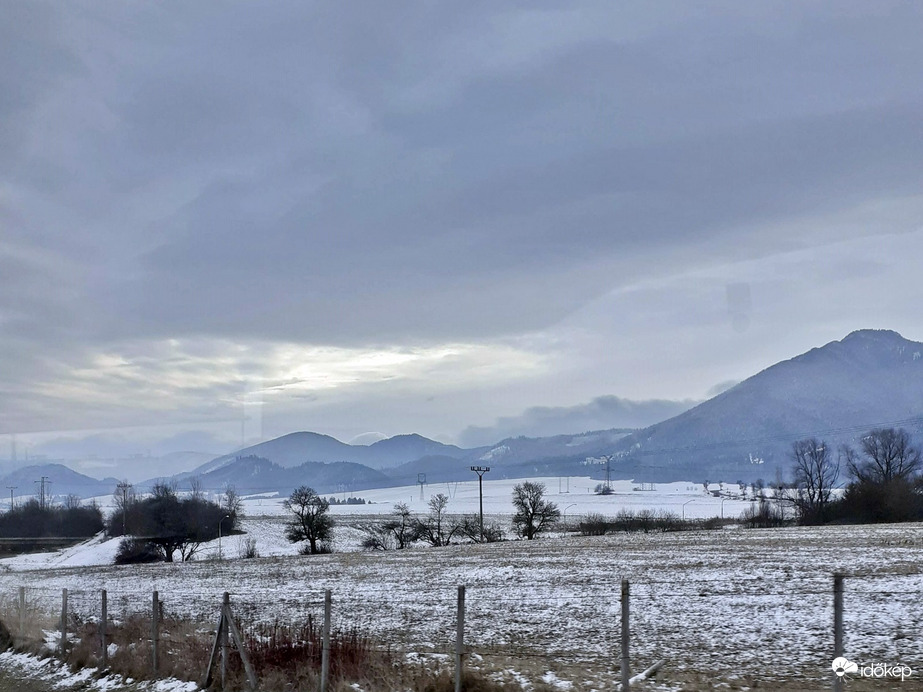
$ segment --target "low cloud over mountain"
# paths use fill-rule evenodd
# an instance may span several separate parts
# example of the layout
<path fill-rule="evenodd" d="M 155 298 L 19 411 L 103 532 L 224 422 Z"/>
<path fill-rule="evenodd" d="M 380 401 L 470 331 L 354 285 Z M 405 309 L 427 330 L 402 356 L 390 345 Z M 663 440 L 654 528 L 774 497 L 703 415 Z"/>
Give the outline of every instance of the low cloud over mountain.
<path fill-rule="evenodd" d="M 691 408 L 699 402 L 693 401 L 650 400 L 636 401 L 609 395 L 598 397 L 587 403 L 568 407 L 531 407 L 518 416 L 500 417 L 493 426 L 469 426 L 459 434 L 459 441 L 462 447 L 474 447 L 492 444 L 501 439 L 520 436 L 539 437 L 561 434 L 573 434 L 593 430 L 602 430 L 616 428 L 642 428 L 671 418 Z"/>

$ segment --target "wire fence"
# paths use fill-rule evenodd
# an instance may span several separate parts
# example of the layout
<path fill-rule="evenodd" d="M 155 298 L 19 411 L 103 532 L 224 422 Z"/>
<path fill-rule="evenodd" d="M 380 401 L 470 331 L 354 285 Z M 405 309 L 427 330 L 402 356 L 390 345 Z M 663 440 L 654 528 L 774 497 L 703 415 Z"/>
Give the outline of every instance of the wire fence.
<path fill-rule="evenodd" d="M 816 689 L 828 689 L 835 677 L 830 664 L 838 652 L 861 664 L 888 662 L 908 667 L 919 681 L 923 664 L 921 597 L 923 593 L 923 574 L 908 570 L 906 574 L 857 575 L 846 578 L 843 587 L 843 653 L 835 651 L 833 575 L 794 575 L 780 579 L 746 578 L 630 579 L 630 647 L 632 666 L 637 671 L 665 658 L 664 675 L 678 677 L 704 675 L 714 680 L 730 679 L 816 682 Z M 581 686 L 619 679 L 622 655 L 620 577 L 576 588 L 566 582 L 537 584 L 505 583 L 501 578 L 467 586 L 464 623 L 465 662 L 471 667 L 545 676 L 554 671 L 579 677 Z M 18 646 L 47 649 L 72 658 L 81 640 L 86 664 L 98 664 L 103 657 L 103 638 L 109 634 L 105 649 L 111 658 L 121 646 L 130 648 L 138 666 L 162 644 L 161 661 L 177 654 L 181 638 L 195 643 L 202 651 L 193 657 L 199 679 L 219 619 L 223 592 L 207 580 L 170 581 L 154 591 L 86 588 L 60 588 L 44 585 L 0 586 L 0 616 Z M 424 583 L 374 590 L 359 582 L 351 588 L 333 588 L 332 628 L 364 632 L 373 648 L 401 660 L 451 661 L 455 655 L 458 624 L 457 584 Z M 263 589 L 245 582 L 229 592 L 234 616 L 251 639 L 273 626 L 293 626 L 323 617 L 324 590 L 313 583 L 273 585 L 271 562 L 264 571 Z M 105 633 L 101 632 L 103 591 L 106 603 Z M 213 581 L 231 584 L 218 574 Z"/>

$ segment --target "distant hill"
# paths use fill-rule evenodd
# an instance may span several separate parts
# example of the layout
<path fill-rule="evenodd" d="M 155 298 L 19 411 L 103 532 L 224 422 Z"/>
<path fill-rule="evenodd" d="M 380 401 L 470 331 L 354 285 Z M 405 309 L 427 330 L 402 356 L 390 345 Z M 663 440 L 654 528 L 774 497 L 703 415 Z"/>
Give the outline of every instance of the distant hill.
<path fill-rule="evenodd" d="M 44 477 L 47 479 L 45 491 L 46 497 L 52 501 L 71 495 L 75 495 L 83 498 L 96 497 L 113 493 L 118 482 L 114 477 L 98 480 L 75 471 L 61 464 L 51 463 L 24 467 L 13 471 L 0 478 L 0 488 L 14 487 L 13 496 L 20 499 L 38 496 L 40 484 L 36 482 Z"/>
<path fill-rule="evenodd" d="M 436 455 L 458 459 L 467 455 L 470 450 L 465 450 L 453 445 L 446 445 L 416 434 L 407 434 L 393 437 L 379 441 L 367 447 L 370 460 L 363 462 L 377 468 L 387 468 L 394 467 L 425 456 Z"/>
<path fill-rule="evenodd" d="M 651 480 L 753 480 L 760 477 L 768 482 L 774 480 L 778 469 L 787 475 L 790 464 L 788 453 L 793 441 L 813 435 L 831 444 L 854 443 L 858 437 L 876 426 L 903 427 L 918 435 L 923 429 L 923 343 L 913 342 L 892 331 L 863 330 L 770 367 L 717 396 L 680 415 L 636 432 L 620 441 L 616 448 L 621 455 L 616 467 L 621 478 L 628 474 Z"/>
<path fill-rule="evenodd" d="M 585 458 L 611 453 L 614 445 L 632 431 L 625 429 L 613 429 L 576 434 L 536 438 L 520 437 L 504 439 L 492 446 L 466 450 L 463 456 L 430 455 L 385 471 L 397 484 L 414 483 L 419 473 L 426 473 L 428 483 L 470 479 L 472 475 L 470 467 L 474 465 L 491 467 L 491 478 L 512 478 L 536 475 L 550 475 L 585 474 L 595 471 L 595 467 L 586 467 Z"/>
<path fill-rule="evenodd" d="M 185 475 L 203 475 L 226 465 L 232 464 L 236 459 L 250 456 L 268 459 L 280 466 L 290 468 L 309 462 L 327 463 L 336 462 L 349 462 L 363 465 L 376 469 L 390 468 L 430 454 L 437 454 L 455 457 L 463 456 L 467 451 L 451 445 L 446 445 L 415 434 L 401 435 L 379 441 L 371 445 L 349 445 L 329 436 L 312 432 L 296 432 L 273 439 L 206 462 Z"/>
<path fill-rule="evenodd" d="M 428 482 L 441 482 L 471 478 L 470 465 L 490 465 L 493 478 L 512 478 L 531 475 L 554 475 L 571 467 L 580 473 L 588 472 L 582 464 L 586 457 L 611 451 L 613 443 L 632 431 L 618 429 L 544 438 L 510 438 L 490 447 L 466 449 L 440 443 L 415 434 L 397 436 L 366 446 L 348 445 L 328 436 L 305 432 L 289 434 L 215 459 L 192 471 L 172 477 L 181 487 L 193 476 L 198 477 L 206 488 L 216 489 L 232 484 L 243 494 L 292 488 L 304 483 L 323 491 L 391 486 L 416 483 L 420 473 L 426 474 Z M 295 483 L 294 478 L 307 479 Z"/>
<path fill-rule="evenodd" d="M 650 481 L 688 480 L 693 481 L 775 481 L 777 472 L 788 473 L 791 443 L 812 435 L 835 445 L 854 442 L 872 427 L 904 427 L 923 440 L 923 343 L 912 342 L 891 331 L 864 330 L 770 367 L 688 411 L 641 430 L 614 429 L 538 438 L 513 437 L 489 446 L 465 449 L 413 434 L 396 436 L 367 446 L 346 444 L 326 435 L 309 432 L 293 433 L 214 459 L 188 472 L 171 477 L 182 487 L 190 476 L 199 476 L 208 489 L 232 484 L 241 492 L 286 491 L 305 483 L 325 492 L 416 483 L 419 474 L 426 474 L 428 483 L 472 479 L 471 465 L 489 466 L 492 478 L 583 475 L 603 477 L 602 455 L 613 455 L 611 470 L 616 478 Z M 112 492 L 115 480 L 99 481 L 69 471 L 74 476 L 53 482 L 54 493 L 100 494 Z M 4 484 L 31 488 L 33 480 L 50 473 L 25 468 Z"/>
<path fill-rule="evenodd" d="M 307 485 L 322 493 L 331 493 L 341 491 L 354 491 L 390 485 L 389 478 L 380 472 L 352 462 L 337 462 L 331 463 L 309 462 L 292 467 L 284 467 L 265 458 L 249 456 L 236 459 L 231 463 L 199 476 L 204 488 L 218 489 L 231 485 L 242 495 L 250 495 L 265 492 L 279 492 L 285 494 L 302 485 Z"/>

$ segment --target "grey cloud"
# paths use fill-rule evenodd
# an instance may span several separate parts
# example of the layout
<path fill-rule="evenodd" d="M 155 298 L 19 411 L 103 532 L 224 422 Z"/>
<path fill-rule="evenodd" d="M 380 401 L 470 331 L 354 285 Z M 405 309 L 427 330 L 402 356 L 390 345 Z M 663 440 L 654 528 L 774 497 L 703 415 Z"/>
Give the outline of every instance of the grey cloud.
<path fill-rule="evenodd" d="M 701 264 L 829 242 L 811 231 L 763 233 L 764 226 L 836 212 L 921 189 L 923 52 L 917 34 L 922 9 L 913 3 L 839 3 L 835 6 L 740 3 L 650 5 L 600 3 L 558 10 L 556 5 L 477 3 L 420 6 L 319 4 L 229 5 L 9 5 L 0 34 L 0 230 L 4 243 L 15 240 L 54 259 L 39 266 L 0 254 L 0 371 L 3 390 L 30 400 L 29 410 L 71 420 L 77 414 L 29 389 L 30 380 L 85 363 L 114 343 L 194 336 L 248 337 L 336 344 L 476 340 L 546 328 L 606 292 L 647 276 L 666 275 Z M 26 425 L 26 415 L 3 407 L 5 425 Z"/>
<path fill-rule="evenodd" d="M 617 428 L 640 428 L 668 419 L 685 411 L 699 402 L 657 400 L 633 401 L 613 396 L 601 396 L 586 404 L 567 407 L 535 407 L 527 409 L 520 416 L 499 418 L 493 426 L 470 426 L 461 432 L 459 439 L 461 445 L 471 447 L 493 444 L 505 438 L 519 436 L 536 437 Z"/>

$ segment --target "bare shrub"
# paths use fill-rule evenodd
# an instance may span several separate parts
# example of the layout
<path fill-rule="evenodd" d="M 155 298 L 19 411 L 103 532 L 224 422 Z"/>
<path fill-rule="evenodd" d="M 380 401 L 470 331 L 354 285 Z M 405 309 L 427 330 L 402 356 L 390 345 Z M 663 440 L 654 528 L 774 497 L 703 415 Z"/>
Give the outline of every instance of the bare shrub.
<path fill-rule="evenodd" d="M 247 536 L 240 541 L 238 553 L 241 559 L 251 559 L 259 557 L 259 553 L 257 549 L 257 539 L 251 536 Z"/>
<path fill-rule="evenodd" d="M 316 544 L 313 549 L 310 543 L 305 543 L 298 547 L 298 555 L 328 554 L 332 554 L 334 551 L 333 543 L 326 541 L 322 541 Z"/>
<path fill-rule="evenodd" d="M 650 509 L 642 509 L 635 516 L 634 522 L 635 530 L 640 530 L 647 533 L 656 528 L 657 520 L 655 511 Z"/>
<path fill-rule="evenodd" d="M 784 525 L 785 521 L 781 509 L 772 502 L 765 501 L 761 501 L 758 505 L 749 507 L 742 515 L 742 524 L 748 528 L 771 528 Z"/>
<path fill-rule="evenodd" d="M 122 539 L 119 543 L 116 554 L 114 559 L 114 563 L 119 565 L 149 563 L 163 561 L 163 556 L 156 546 L 146 540 L 127 537 Z"/>
<path fill-rule="evenodd" d="M 449 498 L 444 494 L 440 493 L 430 498 L 429 502 L 430 512 L 426 517 L 417 521 L 417 531 L 421 539 L 436 547 L 449 545 L 453 537 L 459 530 L 458 524 L 450 521 L 446 513 Z"/>
<path fill-rule="evenodd" d="M 365 535 L 361 543 L 362 547 L 367 550 L 379 550 L 404 549 L 421 538 L 421 525 L 413 516 L 408 506 L 404 503 L 397 503 L 387 519 L 377 523 L 359 527 Z"/>
<path fill-rule="evenodd" d="M 676 514 L 662 509 L 657 515 L 654 522 L 656 529 L 662 532 L 680 531 L 687 528 L 684 521 Z"/>
<path fill-rule="evenodd" d="M 483 537 L 481 532 L 479 515 L 464 515 L 458 523 L 458 533 L 473 542 L 478 543 L 482 542 L 487 543 L 498 542 L 503 540 L 504 536 L 502 528 L 498 524 L 492 523 L 485 523 L 483 529 Z"/>
<path fill-rule="evenodd" d="M 579 522 L 578 527 L 580 534 L 584 536 L 601 536 L 606 534 L 610 527 L 610 523 L 606 517 L 599 513 L 589 513 Z"/>

